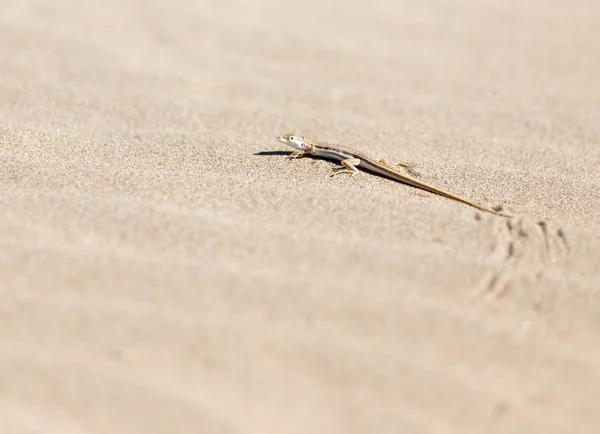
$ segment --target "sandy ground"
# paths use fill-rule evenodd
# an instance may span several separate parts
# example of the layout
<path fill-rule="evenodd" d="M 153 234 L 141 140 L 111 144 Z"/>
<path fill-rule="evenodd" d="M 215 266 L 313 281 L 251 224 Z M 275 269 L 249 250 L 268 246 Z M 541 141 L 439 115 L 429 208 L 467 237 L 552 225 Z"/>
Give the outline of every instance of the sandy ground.
<path fill-rule="evenodd" d="M 128 1 L 0 1 L 0 433 L 17 433 L 476 433 L 597 433 L 599 425 L 600 371 L 600 8 L 597 1 L 339 1 L 214 0 Z M 275 136 L 288 132 L 353 146 L 382 159 L 415 161 L 420 179 L 515 215 L 510 221 L 382 178 L 367 175 L 328 177 L 337 164 L 312 158 L 291 161 Z"/>

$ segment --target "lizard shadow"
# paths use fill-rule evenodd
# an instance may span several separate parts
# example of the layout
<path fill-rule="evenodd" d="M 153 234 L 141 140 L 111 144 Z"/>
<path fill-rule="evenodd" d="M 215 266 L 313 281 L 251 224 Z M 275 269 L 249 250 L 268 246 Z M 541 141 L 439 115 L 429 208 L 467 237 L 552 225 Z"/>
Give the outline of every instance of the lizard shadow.
<path fill-rule="evenodd" d="M 293 154 L 293 152 L 285 151 L 261 151 L 253 154 L 253 155 L 258 156 L 289 156 Z M 374 176 L 383 179 L 389 180 L 389 178 L 383 175 L 373 171 L 367 169 L 368 170 L 363 170 Z M 409 167 L 406 171 L 411 175 L 416 178 L 420 178 L 420 173 L 416 170 Z M 322 160 L 322 158 L 317 157 L 310 155 L 306 155 L 301 158 L 307 158 L 315 161 Z M 337 164 L 329 162 L 332 166 L 340 166 L 339 163 Z"/>
<path fill-rule="evenodd" d="M 256 156 L 279 156 L 290 155 L 291 153 L 292 152 L 284 151 L 261 151 L 254 154 Z"/>

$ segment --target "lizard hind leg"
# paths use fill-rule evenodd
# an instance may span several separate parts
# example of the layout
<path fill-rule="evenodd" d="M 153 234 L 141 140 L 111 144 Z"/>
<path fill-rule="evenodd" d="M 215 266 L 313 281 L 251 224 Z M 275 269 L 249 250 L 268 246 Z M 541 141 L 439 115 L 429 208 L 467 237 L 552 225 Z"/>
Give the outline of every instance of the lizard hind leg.
<path fill-rule="evenodd" d="M 414 169 L 419 165 L 417 163 L 413 162 L 406 162 L 402 161 L 395 164 L 390 163 L 383 159 L 379 159 L 379 163 L 390 168 L 390 169 L 395 170 L 403 169 L 407 172 L 414 175 L 414 176 L 418 176 L 418 172 Z"/>
<path fill-rule="evenodd" d="M 417 166 L 417 163 L 411 162 L 407 162 L 401 161 L 397 163 L 393 164 L 383 159 L 379 159 L 379 163 L 392 168 L 396 167 L 409 168 L 413 168 Z"/>
<path fill-rule="evenodd" d="M 344 168 L 336 170 L 333 174 L 329 175 L 332 177 L 338 174 L 346 173 L 354 176 L 360 173 L 356 166 L 360 165 L 360 159 L 354 158 L 354 159 L 351 158 L 340 161 L 343 167 Z"/>

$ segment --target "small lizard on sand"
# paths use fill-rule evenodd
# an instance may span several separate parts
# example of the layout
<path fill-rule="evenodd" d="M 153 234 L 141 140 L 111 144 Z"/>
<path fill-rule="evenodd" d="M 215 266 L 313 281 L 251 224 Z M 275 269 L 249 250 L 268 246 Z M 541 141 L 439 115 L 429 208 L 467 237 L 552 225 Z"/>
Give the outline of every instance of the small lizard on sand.
<path fill-rule="evenodd" d="M 335 144 L 330 144 L 307 140 L 303 137 L 290 134 L 286 134 L 278 137 L 278 141 L 291 147 L 297 149 L 289 157 L 293 159 L 308 155 L 340 161 L 343 168 L 334 172 L 331 176 L 338 174 L 345 173 L 349 174 L 353 176 L 361 172 L 356 167 L 360 167 L 388 178 L 436 194 L 461 202 L 482 211 L 505 217 L 513 217 L 482 206 L 443 190 L 403 175 L 397 171 L 393 165 L 382 159 L 376 160 L 358 151 L 342 146 Z M 407 167 L 412 166 L 408 163 L 399 163 L 395 166 Z"/>

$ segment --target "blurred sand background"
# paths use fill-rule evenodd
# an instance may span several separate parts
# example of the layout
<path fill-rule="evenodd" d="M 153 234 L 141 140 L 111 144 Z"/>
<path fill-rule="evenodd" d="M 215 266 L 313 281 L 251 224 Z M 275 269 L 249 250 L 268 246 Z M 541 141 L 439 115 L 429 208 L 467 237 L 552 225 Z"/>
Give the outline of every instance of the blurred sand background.
<path fill-rule="evenodd" d="M 145 1 L 2 0 L 0 14 L 0 433 L 17 433 L 544 433 L 598 433 L 600 425 L 600 6 L 594 0 L 420 1 Z M 368 175 L 328 177 L 337 164 L 310 158 L 291 161 L 275 136 L 288 132 L 353 146 L 380 158 L 417 162 L 421 179 L 488 206 L 499 206 L 517 216 L 509 221 L 404 185 Z"/>

